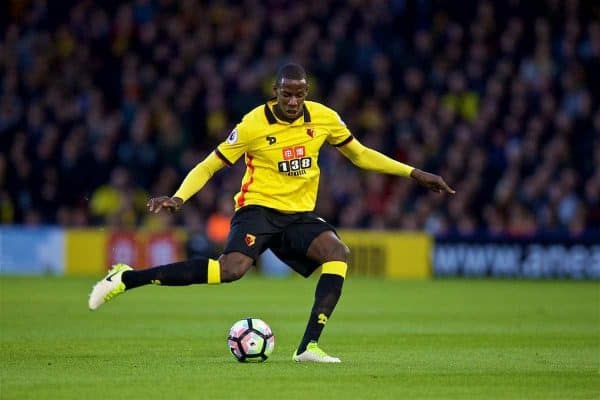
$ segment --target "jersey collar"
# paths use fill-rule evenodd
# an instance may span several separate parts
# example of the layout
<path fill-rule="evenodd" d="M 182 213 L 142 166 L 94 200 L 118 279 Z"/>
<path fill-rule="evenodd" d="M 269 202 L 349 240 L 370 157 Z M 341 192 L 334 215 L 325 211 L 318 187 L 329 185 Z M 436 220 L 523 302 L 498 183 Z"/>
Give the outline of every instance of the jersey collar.
<path fill-rule="evenodd" d="M 269 105 L 270 100 L 268 103 L 265 103 L 264 110 L 265 116 L 269 124 L 274 124 L 278 122 L 287 124 L 289 122 L 278 120 L 275 116 Z M 308 123 L 311 122 L 311 116 L 306 104 L 303 104 L 303 115 L 304 123 Z M 288 124 L 293 124 L 296 120 L 291 122 Z"/>

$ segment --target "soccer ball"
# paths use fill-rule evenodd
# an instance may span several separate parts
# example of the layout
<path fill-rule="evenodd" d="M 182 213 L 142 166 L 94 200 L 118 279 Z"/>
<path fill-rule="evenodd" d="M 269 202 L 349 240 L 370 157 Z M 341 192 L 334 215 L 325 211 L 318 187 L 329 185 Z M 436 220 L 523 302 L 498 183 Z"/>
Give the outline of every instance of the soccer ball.
<path fill-rule="evenodd" d="M 228 337 L 228 347 L 235 358 L 240 362 L 262 362 L 266 361 L 273 351 L 275 343 L 274 336 L 271 329 L 265 321 L 255 318 L 246 318 L 235 323 L 231 328 Z"/>

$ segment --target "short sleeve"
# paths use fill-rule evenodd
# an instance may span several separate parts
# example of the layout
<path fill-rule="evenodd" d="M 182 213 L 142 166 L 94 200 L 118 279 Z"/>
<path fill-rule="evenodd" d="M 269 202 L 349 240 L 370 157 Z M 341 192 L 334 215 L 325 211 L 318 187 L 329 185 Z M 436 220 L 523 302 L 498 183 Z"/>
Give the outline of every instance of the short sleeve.
<path fill-rule="evenodd" d="M 328 123 L 329 136 L 327 138 L 327 142 L 332 145 L 336 147 L 342 146 L 351 141 L 354 138 L 344 122 L 341 118 L 336 112 L 332 110 Z"/>
<path fill-rule="evenodd" d="M 229 166 L 233 165 L 247 150 L 248 142 L 248 138 L 245 120 L 244 118 L 229 134 L 225 141 L 218 145 L 215 152 L 218 157 Z"/>

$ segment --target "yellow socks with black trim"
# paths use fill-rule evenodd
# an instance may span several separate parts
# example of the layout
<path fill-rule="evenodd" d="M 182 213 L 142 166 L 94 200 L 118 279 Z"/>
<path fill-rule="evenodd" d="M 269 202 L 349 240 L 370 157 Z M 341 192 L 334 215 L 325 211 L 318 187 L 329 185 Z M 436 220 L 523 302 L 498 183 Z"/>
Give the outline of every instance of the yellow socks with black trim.
<path fill-rule="evenodd" d="M 325 262 L 322 266 L 322 273 L 317 284 L 314 303 L 304 335 L 296 353 L 299 355 L 303 353 L 310 342 L 317 342 L 340 297 L 347 269 L 347 263 L 340 261 Z"/>
<path fill-rule="evenodd" d="M 193 284 L 217 284 L 221 282 L 220 277 L 220 266 L 218 260 L 203 258 L 189 260 L 168 264 L 142 270 L 134 270 L 124 272 L 121 279 L 127 290 L 149 284 L 153 284 L 169 286 L 183 286 Z"/>

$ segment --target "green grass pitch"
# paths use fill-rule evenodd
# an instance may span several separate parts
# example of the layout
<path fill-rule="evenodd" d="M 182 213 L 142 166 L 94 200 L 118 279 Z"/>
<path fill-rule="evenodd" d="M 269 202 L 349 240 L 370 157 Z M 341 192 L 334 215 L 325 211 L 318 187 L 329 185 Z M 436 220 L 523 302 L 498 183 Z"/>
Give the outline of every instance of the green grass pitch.
<path fill-rule="evenodd" d="M 340 365 L 295 364 L 290 358 L 301 336 L 312 301 L 315 279 L 294 278 L 279 280 L 249 276 L 236 283 L 221 286 L 145 287 L 126 293 L 93 313 L 87 310 L 87 295 L 95 279 L 0 277 L 1 399 L 320 399 L 599 399 L 600 395 L 600 292 L 598 282 L 465 280 L 393 281 L 349 277 L 341 300 L 321 340 L 322 348 L 344 360 Z M 265 364 L 242 364 L 235 361 L 226 348 L 226 335 L 234 321 L 247 316 L 261 317 L 271 325 L 276 335 L 275 353 Z"/>

